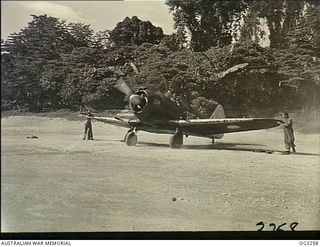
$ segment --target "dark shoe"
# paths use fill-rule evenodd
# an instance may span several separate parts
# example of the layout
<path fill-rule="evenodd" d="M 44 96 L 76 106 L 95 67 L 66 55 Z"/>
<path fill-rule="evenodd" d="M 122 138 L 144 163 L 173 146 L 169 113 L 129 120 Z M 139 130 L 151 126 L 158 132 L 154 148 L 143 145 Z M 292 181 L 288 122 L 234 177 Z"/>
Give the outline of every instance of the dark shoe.
<path fill-rule="evenodd" d="M 294 147 L 292 151 L 294 153 L 296 153 L 296 149 Z"/>

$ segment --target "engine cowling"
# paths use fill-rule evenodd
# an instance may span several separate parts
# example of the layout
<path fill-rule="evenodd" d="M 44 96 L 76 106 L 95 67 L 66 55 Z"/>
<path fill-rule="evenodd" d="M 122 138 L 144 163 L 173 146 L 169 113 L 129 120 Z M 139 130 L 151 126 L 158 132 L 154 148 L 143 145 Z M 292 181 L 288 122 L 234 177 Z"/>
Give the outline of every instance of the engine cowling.
<path fill-rule="evenodd" d="M 145 109 L 148 104 L 148 99 L 146 93 L 144 93 L 139 91 L 133 94 L 129 97 L 129 104 L 132 110 L 136 113 L 140 113 Z"/>
<path fill-rule="evenodd" d="M 162 122 L 172 120 L 176 120 L 180 118 L 184 115 L 184 111 L 181 106 L 180 106 L 165 96 L 163 94 L 145 90 L 139 90 L 132 94 L 129 98 L 129 103 L 130 107 L 138 118 L 142 120 L 156 122 Z"/>

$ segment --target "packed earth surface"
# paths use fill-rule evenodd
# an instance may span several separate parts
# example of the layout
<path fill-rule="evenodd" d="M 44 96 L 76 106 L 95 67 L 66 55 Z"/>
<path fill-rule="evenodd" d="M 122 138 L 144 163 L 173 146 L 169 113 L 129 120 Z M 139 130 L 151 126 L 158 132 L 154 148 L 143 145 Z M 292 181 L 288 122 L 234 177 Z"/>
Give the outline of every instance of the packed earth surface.
<path fill-rule="evenodd" d="M 286 223 L 281 229 L 290 231 L 295 225 L 295 230 L 320 230 L 320 167 L 319 134 L 304 134 L 296 132 L 297 154 L 281 155 L 284 150 L 283 132 L 280 126 L 273 129 L 228 134 L 212 145 L 210 139 L 189 136 L 184 139 L 184 146 L 180 149 L 170 149 L 169 144 L 169 135 L 138 132 L 138 143 L 135 147 L 128 146 L 122 141 L 127 130 L 98 122 L 93 123 L 94 141 L 82 140 L 84 125 L 82 121 L 70 121 L 63 118 L 56 118 L 33 116 L 9 116 L 1 119 L 1 226 L 2 232 L 27 232 L 122 231 L 256 231 L 264 225 L 263 230 L 272 231 L 274 227 Z"/>

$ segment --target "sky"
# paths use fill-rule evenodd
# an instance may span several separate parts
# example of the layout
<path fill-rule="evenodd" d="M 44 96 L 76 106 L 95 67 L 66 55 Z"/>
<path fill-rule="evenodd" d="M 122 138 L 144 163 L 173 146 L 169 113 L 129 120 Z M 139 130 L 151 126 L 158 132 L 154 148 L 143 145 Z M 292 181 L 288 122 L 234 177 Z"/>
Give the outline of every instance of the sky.
<path fill-rule="evenodd" d="M 153 25 L 161 27 L 165 34 L 171 34 L 173 31 L 173 18 L 169 10 L 168 6 L 165 5 L 165 0 L 125 0 L 123 1 L 1 1 L 1 38 L 5 40 L 12 32 L 18 32 L 22 29 L 27 26 L 32 19 L 31 15 L 38 15 L 45 14 L 65 20 L 68 22 L 79 22 L 90 25 L 94 32 L 114 29 L 117 23 L 123 21 L 125 17 L 138 16 L 139 19 L 146 21 L 151 21 Z"/>

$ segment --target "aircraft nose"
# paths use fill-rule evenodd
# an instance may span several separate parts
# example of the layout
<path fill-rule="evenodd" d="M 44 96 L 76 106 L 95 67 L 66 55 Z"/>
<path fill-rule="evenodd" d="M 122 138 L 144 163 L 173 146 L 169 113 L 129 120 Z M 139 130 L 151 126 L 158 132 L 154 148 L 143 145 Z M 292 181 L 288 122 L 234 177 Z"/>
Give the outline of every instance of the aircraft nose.
<path fill-rule="evenodd" d="M 139 105 L 143 102 L 142 101 L 139 95 L 135 94 L 134 94 L 130 96 L 129 99 L 130 104 L 135 105 Z"/>
<path fill-rule="evenodd" d="M 144 109 L 147 103 L 147 98 L 144 96 L 136 94 L 134 94 L 129 97 L 129 104 L 134 111 L 137 112 L 142 112 Z"/>

